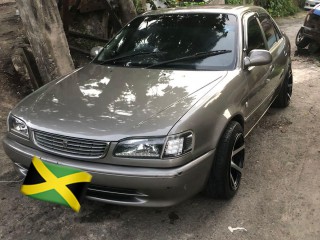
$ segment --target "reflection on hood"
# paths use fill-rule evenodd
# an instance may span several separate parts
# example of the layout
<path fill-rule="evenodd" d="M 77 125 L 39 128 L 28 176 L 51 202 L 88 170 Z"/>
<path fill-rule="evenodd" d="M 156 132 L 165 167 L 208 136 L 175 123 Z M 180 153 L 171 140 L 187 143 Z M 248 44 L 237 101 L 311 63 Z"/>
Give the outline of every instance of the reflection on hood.
<path fill-rule="evenodd" d="M 45 131 L 48 127 L 54 131 L 66 131 L 73 134 L 103 136 L 116 133 L 124 133 L 139 124 L 157 116 L 159 112 L 168 111 L 163 124 L 159 129 L 170 129 L 182 115 L 191 108 L 199 98 L 197 91 L 223 76 L 226 72 L 217 72 L 195 71 L 180 71 L 149 69 L 121 68 L 90 64 L 64 79 L 52 85 L 42 92 L 38 92 L 26 100 L 30 103 L 31 107 L 26 108 L 27 104 L 22 103 L 19 109 L 20 115 L 36 128 Z"/>

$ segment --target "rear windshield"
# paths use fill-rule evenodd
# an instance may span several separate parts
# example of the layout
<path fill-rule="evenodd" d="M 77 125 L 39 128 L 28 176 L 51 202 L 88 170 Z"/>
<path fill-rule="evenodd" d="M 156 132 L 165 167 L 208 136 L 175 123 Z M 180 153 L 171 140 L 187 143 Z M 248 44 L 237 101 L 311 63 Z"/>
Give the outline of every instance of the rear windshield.
<path fill-rule="evenodd" d="M 227 14 L 199 14 L 171 14 L 144 16 L 138 17 L 121 30 L 104 48 L 94 62 L 100 64 L 133 67 L 146 67 L 154 65 L 155 68 L 213 70 L 227 70 L 234 69 L 236 62 L 236 58 L 237 20 L 236 16 Z M 179 60 L 164 64 L 156 65 L 162 62 L 193 55 L 194 54 L 221 50 L 228 50 L 221 54 L 213 56 L 204 56 L 193 58 Z M 110 59 L 116 59 L 111 62 Z"/>

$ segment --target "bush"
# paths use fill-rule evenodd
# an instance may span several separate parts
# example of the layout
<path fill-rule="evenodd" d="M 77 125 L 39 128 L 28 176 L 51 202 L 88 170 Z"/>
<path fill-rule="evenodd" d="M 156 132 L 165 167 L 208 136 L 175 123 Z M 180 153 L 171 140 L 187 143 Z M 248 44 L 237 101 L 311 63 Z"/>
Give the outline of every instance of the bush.
<path fill-rule="evenodd" d="M 249 4 L 253 2 L 255 5 L 260 6 L 266 9 L 272 16 L 276 17 L 292 15 L 298 11 L 298 6 L 300 7 L 304 5 L 304 0 L 246 0 L 246 3 Z M 239 5 L 243 4 L 243 0 L 226 0 L 226 4 L 234 4 Z"/>
<path fill-rule="evenodd" d="M 292 0 L 254 0 L 254 4 L 257 5 L 261 6 L 266 9 L 267 9 L 269 13 L 273 16 L 277 17 L 284 16 L 292 15 L 298 11 L 298 7 L 294 4 Z M 297 3 L 297 1 L 294 2 Z"/>
<path fill-rule="evenodd" d="M 242 5 L 243 4 L 243 0 L 225 0 L 226 5 L 227 4 L 238 5 Z M 253 1 L 254 0 L 246 0 L 246 4 L 251 4 Z"/>
<path fill-rule="evenodd" d="M 301 8 L 304 8 L 305 2 L 305 0 L 295 0 L 296 7 L 297 6 Z"/>

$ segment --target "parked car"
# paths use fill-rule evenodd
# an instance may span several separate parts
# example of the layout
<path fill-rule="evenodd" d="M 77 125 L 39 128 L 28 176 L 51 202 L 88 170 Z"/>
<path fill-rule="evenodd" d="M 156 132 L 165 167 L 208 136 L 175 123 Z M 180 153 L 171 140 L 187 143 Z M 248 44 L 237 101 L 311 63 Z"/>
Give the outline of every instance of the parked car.
<path fill-rule="evenodd" d="M 224 7 L 208 6 L 204 7 L 158 10 L 138 16 L 127 25 L 105 46 L 91 63 L 66 76 L 51 82 L 27 97 L 12 110 L 8 117 L 8 133 L 3 143 L 5 151 L 22 174 L 26 174 L 31 159 L 35 155 L 48 162 L 75 167 L 91 173 L 94 177 L 87 193 L 89 199 L 124 205 L 164 207 L 176 204 L 202 191 L 206 192 L 208 196 L 228 199 L 234 196 L 238 189 L 243 171 L 245 156 L 245 138 L 266 112 L 272 103 L 280 108 L 289 106 L 292 90 L 292 77 L 289 40 L 265 10 L 259 7 Z"/>
<path fill-rule="evenodd" d="M 310 10 L 318 4 L 320 3 L 320 0 L 306 0 L 305 2 L 305 6 L 303 7 L 307 10 Z"/>
<path fill-rule="evenodd" d="M 320 47 L 320 4 L 318 4 L 309 11 L 305 19 L 304 24 L 299 30 L 296 37 L 296 46 L 299 48 L 304 48 L 310 45 L 308 49 L 312 52 L 316 52 Z"/>

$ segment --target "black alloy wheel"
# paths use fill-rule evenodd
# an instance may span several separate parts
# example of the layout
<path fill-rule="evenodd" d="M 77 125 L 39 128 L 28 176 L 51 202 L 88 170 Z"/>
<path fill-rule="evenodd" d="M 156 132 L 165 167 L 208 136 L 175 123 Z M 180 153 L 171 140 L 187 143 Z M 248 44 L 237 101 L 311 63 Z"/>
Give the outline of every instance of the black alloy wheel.
<path fill-rule="evenodd" d="M 245 147 L 243 134 L 239 132 L 236 136 L 236 139 L 233 148 L 230 160 L 230 184 L 233 190 L 235 191 L 239 188 L 241 178 L 244 160 L 244 153 Z"/>
<path fill-rule="evenodd" d="M 229 199 L 233 197 L 236 193 L 239 188 L 244 165 L 245 153 L 245 144 L 242 125 L 235 121 L 231 121 L 227 126 L 219 142 L 214 159 L 212 167 L 208 181 L 205 191 L 207 195 L 214 198 L 225 199 Z"/>
<path fill-rule="evenodd" d="M 305 48 L 311 41 L 311 39 L 307 37 L 304 36 L 303 32 L 303 28 L 301 27 L 297 34 L 295 42 L 297 47 L 300 48 Z"/>

